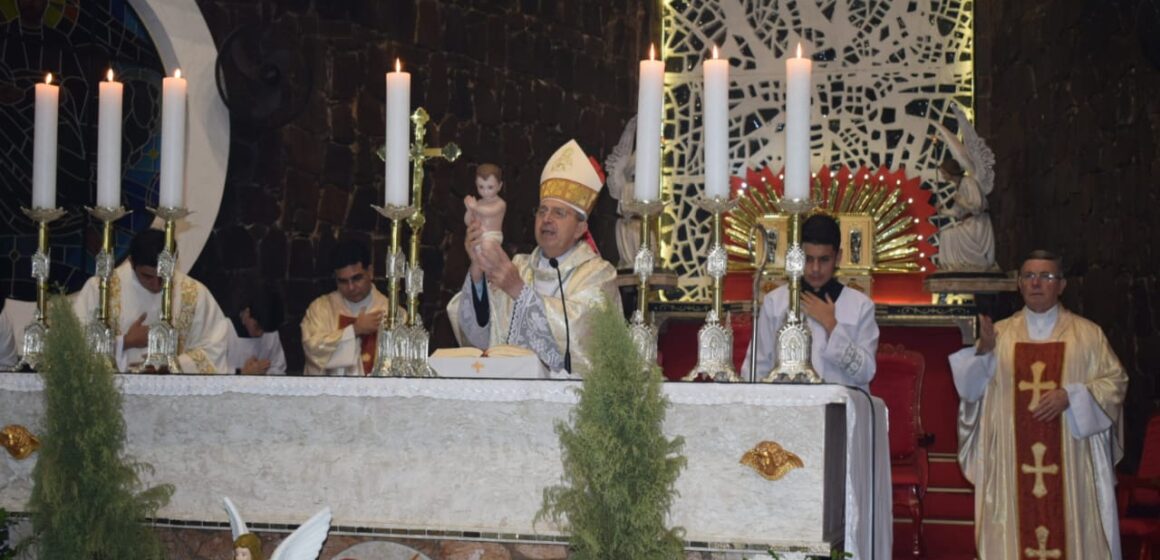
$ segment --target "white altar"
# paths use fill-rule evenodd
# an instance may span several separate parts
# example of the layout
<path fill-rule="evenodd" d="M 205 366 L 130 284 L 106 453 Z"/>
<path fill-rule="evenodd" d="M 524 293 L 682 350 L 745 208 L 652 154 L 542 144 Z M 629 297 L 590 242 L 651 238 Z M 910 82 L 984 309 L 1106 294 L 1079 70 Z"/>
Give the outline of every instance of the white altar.
<path fill-rule="evenodd" d="M 560 483 L 561 463 L 554 421 L 567 418 L 578 381 L 127 375 L 118 377 L 123 392 L 129 454 L 155 467 L 145 483 L 175 483 L 176 494 L 158 516 L 170 519 L 225 521 L 220 497 L 231 496 L 251 522 L 298 524 L 325 504 L 334 510 L 334 526 L 456 531 L 503 536 L 559 536 L 556 526 L 532 524 L 544 487 Z M 762 546 L 828 555 L 833 546 L 842 544 L 858 558 L 890 558 L 891 504 L 885 413 L 881 400 L 874 403 L 876 438 L 872 438 L 870 405 L 865 394 L 838 386 L 667 383 L 664 390 L 671 402 L 665 426 L 666 434 L 684 436 L 688 465 L 679 478 L 670 523 L 685 527 L 687 541 L 721 549 Z M 37 375 L 4 373 L 0 375 L 0 424 L 22 424 L 39 434 L 42 425 L 41 380 Z M 739 463 L 743 454 L 763 440 L 775 441 L 800 457 L 805 465 L 775 482 Z M 0 464 L 0 507 L 22 511 L 31 489 L 34 459 L 16 461 L 6 454 Z M 872 493 L 872 469 L 878 481 Z"/>

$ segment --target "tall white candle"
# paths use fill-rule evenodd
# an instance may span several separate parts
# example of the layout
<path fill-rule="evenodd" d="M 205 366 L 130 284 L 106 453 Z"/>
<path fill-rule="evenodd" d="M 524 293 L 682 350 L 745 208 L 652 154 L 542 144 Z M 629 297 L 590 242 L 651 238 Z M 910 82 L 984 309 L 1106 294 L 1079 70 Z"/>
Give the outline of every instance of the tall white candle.
<path fill-rule="evenodd" d="M 717 46 L 713 46 L 713 59 L 703 61 L 704 93 L 703 103 L 705 196 L 709 198 L 728 198 L 729 192 L 728 145 L 728 115 L 729 63 L 728 59 L 719 59 Z"/>
<path fill-rule="evenodd" d="M 173 77 L 163 78 L 162 107 L 162 123 L 159 206 L 166 208 L 183 207 L 183 193 L 185 169 L 186 117 L 187 83 L 181 76 L 180 70 L 176 70 Z"/>
<path fill-rule="evenodd" d="M 45 82 L 35 84 L 35 129 L 34 142 L 32 208 L 56 208 L 57 145 L 59 100 L 59 87 L 51 83 L 52 75 L 47 73 Z"/>
<path fill-rule="evenodd" d="M 787 59 L 786 64 L 787 79 L 786 94 L 786 127 L 785 196 L 790 199 L 807 199 L 809 194 L 810 171 L 809 167 L 810 155 L 809 143 L 810 127 L 811 73 L 812 61 L 802 57 L 801 45 L 799 43 L 796 58 Z"/>
<path fill-rule="evenodd" d="M 410 127 L 409 123 L 410 103 L 410 89 L 411 77 L 409 73 L 401 71 L 401 63 L 396 59 L 396 70 L 386 75 L 386 117 L 385 199 L 386 205 L 405 206 L 409 205 L 409 176 Z"/>
<path fill-rule="evenodd" d="M 663 101 L 664 62 L 655 59 L 655 48 L 650 45 L 649 59 L 640 61 L 640 76 L 639 81 L 634 190 L 632 194 L 633 199 L 644 201 L 659 201 L 660 183 L 660 157 L 662 136 L 661 113 Z"/>
<path fill-rule="evenodd" d="M 107 81 L 99 83 L 98 154 L 97 187 L 97 203 L 98 207 L 113 208 L 121 206 L 121 164 L 123 97 L 123 84 L 113 80 L 113 73 L 111 69 L 107 72 Z"/>

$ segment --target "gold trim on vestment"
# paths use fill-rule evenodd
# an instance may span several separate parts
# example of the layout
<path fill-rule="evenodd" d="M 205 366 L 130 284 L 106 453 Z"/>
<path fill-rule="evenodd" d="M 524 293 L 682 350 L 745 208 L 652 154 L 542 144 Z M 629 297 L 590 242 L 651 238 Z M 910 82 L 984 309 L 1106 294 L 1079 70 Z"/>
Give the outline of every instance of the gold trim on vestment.
<path fill-rule="evenodd" d="M 198 287 L 195 281 L 191 278 L 187 276 L 182 278 L 180 289 L 181 305 L 180 315 L 175 325 L 174 325 L 178 335 L 178 348 L 177 352 L 179 355 L 184 353 L 184 345 L 189 332 L 193 323 L 197 305 L 198 295 Z"/>
<path fill-rule="evenodd" d="M 598 193 L 590 188 L 580 183 L 566 179 L 558 178 L 551 178 L 541 183 L 540 194 L 541 200 L 545 198 L 558 198 L 583 209 L 586 214 L 590 213 L 595 204 Z"/>

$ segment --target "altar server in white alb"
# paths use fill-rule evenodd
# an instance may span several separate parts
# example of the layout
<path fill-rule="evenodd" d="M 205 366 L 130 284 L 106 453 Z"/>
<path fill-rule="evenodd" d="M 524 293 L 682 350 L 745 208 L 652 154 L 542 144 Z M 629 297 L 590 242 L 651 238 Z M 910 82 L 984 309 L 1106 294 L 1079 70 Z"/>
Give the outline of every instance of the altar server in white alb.
<path fill-rule="evenodd" d="M 536 210 L 535 235 L 538 247 L 530 254 L 520 254 L 510 259 L 498 243 L 483 243 L 483 232 L 477 220 L 468 227 L 465 246 L 471 261 L 469 272 L 461 291 L 448 304 L 448 314 L 460 344 L 484 349 L 504 343 L 531 349 L 549 369 L 582 374 L 589 370 L 590 360 L 585 335 L 590 312 L 607 299 L 613 305 L 620 305 L 615 285 L 616 269 L 596 253 L 585 241 L 588 230 L 587 220 L 604 182 L 597 166 L 583 151 L 576 141 L 571 140 L 553 154 L 542 171 L 540 185 L 540 203 Z"/>
<path fill-rule="evenodd" d="M 370 252 L 365 244 L 355 241 L 344 241 L 337 246 L 331 256 L 336 290 L 315 299 L 309 306 L 301 323 L 302 343 L 306 359 L 304 374 L 312 375 L 365 376 L 371 373 L 375 362 L 378 334 L 388 316 L 391 300 L 374 286 Z M 402 321 L 406 313 L 399 307 L 399 317 Z"/>
<path fill-rule="evenodd" d="M 131 242 L 128 259 L 113 271 L 108 285 L 109 317 L 116 335 L 115 361 L 118 371 L 133 371 L 143 363 L 146 355 L 150 327 L 159 321 L 162 304 L 162 278 L 157 274 L 158 257 L 164 248 L 164 233 L 153 228 L 138 233 Z M 172 323 L 178 334 L 177 362 L 181 373 L 229 373 L 226 357 L 230 324 L 214 298 L 203 284 L 175 269 L 172 284 Z M 82 322 L 92 321 L 100 304 L 99 278 L 95 276 L 87 280 L 74 301 L 74 310 Z"/>
<path fill-rule="evenodd" d="M 845 287 L 834 278 L 841 255 L 841 231 L 835 219 L 825 214 L 815 214 L 802 223 L 802 247 L 806 257 L 802 283 L 801 306 L 812 336 L 811 364 L 825 382 L 858 387 L 867 391 L 876 371 L 876 356 L 879 334 L 873 301 L 859 291 Z M 770 292 L 763 300 L 756 335 L 756 373 L 759 379 L 768 374 L 777 363 L 777 333 L 785 321 L 789 304 L 789 287 L 784 285 Z M 748 372 L 754 351 L 751 347 L 741 371 Z"/>
<path fill-rule="evenodd" d="M 1121 557 L 1113 465 L 1122 457 L 1122 404 L 1129 379 L 1099 326 L 1061 307 L 1058 300 L 1066 285 L 1059 256 L 1045 251 L 1034 251 L 1022 264 L 1017 282 L 1026 307 L 1008 319 L 992 324 L 989 318 L 981 316 L 978 343 L 949 356 L 955 385 L 961 399 L 958 424 L 959 462 L 967 479 L 975 485 L 975 533 L 980 560 L 1023 558 L 1102 559 Z"/>

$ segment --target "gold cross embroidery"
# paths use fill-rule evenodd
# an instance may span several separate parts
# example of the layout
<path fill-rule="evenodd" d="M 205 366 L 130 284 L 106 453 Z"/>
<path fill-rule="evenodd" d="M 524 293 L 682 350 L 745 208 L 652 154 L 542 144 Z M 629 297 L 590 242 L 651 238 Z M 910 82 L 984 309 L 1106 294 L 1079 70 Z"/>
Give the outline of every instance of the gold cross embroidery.
<path fill-rule="evenodd" d="M 476 360 L 470 367 L 475 370 L 476 374 L 479 374 L 480 372 L 484 367 L 484 366 L 480 361 Z"/>
<path fill-rule="evenodd" d="M 1035 481 L 1032 493 L 1036 498 L 1043 498 L 1048 492 L 1045 486 L 1043 476 L 1045 474 L 1057 475 L 1059 471 L 1059 465 L 1055 464 L 1049 465 L 1044 465 L 1043 460 L 1046 450 L 1046 445 L 1041 442 L 1037 442 L 1031 447 L 1035 460 L 1035 465 L 1020 464 L 1021 471 L 1025 474 L 1035 474 Z"/>
<path fill-rule="evenodd" d="M 1018 391 L 1032 391 L 1032 397 L 1028 407 L 1028 411 L 1034 411 L 1039 405 L 1041 397 L 1043 392 L 1053 390 L 1057 387 L 1054 381 L 1041 382 L 1041 378 L 1046 366 L 1043 362 L 1037 361 L 1031 365 L 1031 369 L 1033 377 L 1033 382 L 1020 381 L 1018 385 Z"/>
<path fill-rule="evenodd" d="M 1057 559 L 1062 557 L 1062 553 L 1060 549 L 1050 549 L 1046 548 L 1047 541 L 1049 534 L 1049 530 L 1044 526 L 1038 526 L 1035 531 L 1036 539 L 1038 543 L 1038 549 L 1026 548 L 1024 552 L 1027 558 L 1036 558 L 1041 560 L 1050 559 Z"/>

